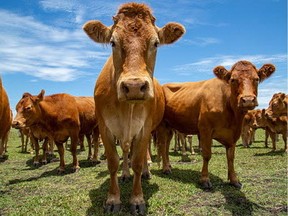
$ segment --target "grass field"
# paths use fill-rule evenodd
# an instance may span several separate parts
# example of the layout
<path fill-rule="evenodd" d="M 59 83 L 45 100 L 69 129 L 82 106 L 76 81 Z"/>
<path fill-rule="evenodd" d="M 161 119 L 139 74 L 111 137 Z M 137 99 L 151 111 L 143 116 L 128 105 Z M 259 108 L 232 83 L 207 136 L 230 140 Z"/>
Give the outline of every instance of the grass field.
<path fill-rule="evenodd" d="M 237 143 L 235 162 L 235 169 L 243 186 L 241 190 L 237 190 L 229 185 L 227 181 L 227 170 L 225 148 L 215 141 L 212 149 L 213 153 L 209 168 L 210 178 L 214 188 L 210 191 L 204 191 L 199 187 L 198 182 L 202 165 L 202 156 L 198 153 L 191 156 L 192 162 L 180 162 L 180 154 L 170 151 L 170 158 L 172 162 L 172 175 L 163 175 L 161 170 L 155 162 L 151 166 L 152 179 L 141 181 L 147 206 L 147 215 L 182 215 L 269 215 L 287 215 L 287 155 L 283 150 L 284 145 L 281 137 L 277 145 L 277 151 L 271 152 L 271 143 L 269 148 L 264 148 L 264 130 L 256 130 L 256 141 L 249 149 L 241 147 L 241 141 Z M 66 150 L 65 160 L 67 165 L 65 174 L 61 175 L 56 174 L 59 162 L 52 162 L 37 168 L 33 166 L 33 155 L 21 153 L 20 142 L 17 131 L 12 128 L 8 145 L 8 158 L 0 161 L 0 215 L 38 215 L 80 215 L 103 215 L 103 205 L 108 191 L 109 179 L 106 160 L 95 166 L 86 160 L 88 151 L 78 153 L 81 168 L 78 173 L 71 173 L 72 155 Z M 120 183 L 122 206 L 122 211 L 117 215 L 129 215 L 129 199 L 132 187 L 132 180 L 125 183 Z M 194 147 L 198 142 L 194 138 Z M 57 158 L 60 156 L 55 151 Z"/>

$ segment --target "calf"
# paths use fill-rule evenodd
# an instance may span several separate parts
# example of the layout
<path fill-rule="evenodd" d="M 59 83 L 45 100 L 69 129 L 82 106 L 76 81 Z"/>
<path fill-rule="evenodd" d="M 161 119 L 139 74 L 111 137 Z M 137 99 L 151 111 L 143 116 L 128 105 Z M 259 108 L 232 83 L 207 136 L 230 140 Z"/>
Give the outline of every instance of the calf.
<path fill-rule="evenodd" d="M 7 150 L 7 145 L 9 133 L 11 127 L 12 117 L 12 113 L 10 107 L 8 96 L 3 86 L 1 76 L 0 79 L 0 126 L 0 158 L 4 157 L 4 155 Z"/>
<path fill-rule="evenodd" d="M 168 126 L 173 128 L 183 133 L 190 134 L 199 134 L 200 144 L 202 149 L 203 163 L 200 182 L 204 188 L 211 188 L 212 186 L 208 174 L 208 164 L 211 158 L 211 153 L 212 139 L 217 140 L 225 146 L 228 166 L 228 178 L 233 186 L 240 188 L 241 184 L 236 175 L 234 168 L 234 156 L 236 143 L 240 136 L 241 132 L 243 119 L 248 110 L 254 109 L 258 105 L 257 98 L 258 83 L 266 79 L 275 71 L 275 67 L 271 64 L 265 64 L 258 71 L 252 63 L 245 61 L 240 61 L 233 65 L 230 71 L 226 70 L 223 66 L 214 67 L 214 73 L 218 78 L 197 82 L 173 83 L 163 85 L 166 102 L 164 120 Z M 169 165 L 164 165 L 162 169 L 170 169 Z M 167 152 L 162 157 L 168 158 Z"/>
<path fill-rule="evenodd" d="M 151 133 L 161 120 L 164 112 L 164 96 L 160 85 L 153 76 L 157 49 L 159 45 L 172 43 L 182 36 L 185 30 L 182 25 L 175 23 L 170 23 L 162 28 L 158 28 L 155 24 L 155 20 L 149 7 L 144 4 L 132 3 L 128 3 L 121 6 L 116 16 L 113 17 L 114 23 L 111 27 L 107 27 L 99 21 L 88 21 L 83 28 L 89 37 L 96 42 L 101 43 L 110 43 L 112 47 L 112 54 L 108 59 L 97 80 L 94 91 L 95 106 L 96 114 L 98 118 L 101 137 L 105 148 L 110 176 L 110 186 L 105 206 L 105 212 L 117 212 L 120 208 L 120 190 L 118 185 L 117 174 L 119 163 L 119 159 L 114 142 L 115 138 L 119 140 L 124 154 L 128 154 L 130 147 L 133 146 L 132 151 L 131 165 L 134 172 L 133 189 L 130 201 L 132 214 L 138 211 L 143 215 L 145 211 L 145 203 L 142 190 L 141 181 L 141 174 Z"/>
<path fill-rule="evenodd" d="M 22 97 L 16 106 L 17 115 L 13 121 L 12 126 L 16 128 L 31 127 L 39 124 L 44 128 L 47 133 L 49 138 L 53 139 L 58 149 L 59 154 L 60 158 L 60 166 L 57 172 L 64 172 L 65 168 L 64 155 L 64 148 L 63 144 L 70 136 L 71 140 L 71 150 L 73 158 L 73 171 L 77 171 L 80 169 L 76 153 L 77 146 L 80 128 L 80 124 L 79 115 L 76 102 L 74 97 L 68 94 L 56 94 L 48 96 L 44 96 L 45 92 L 43 89 L 38 95 L 34 96 L 29 93 L 24 93 Z"/>

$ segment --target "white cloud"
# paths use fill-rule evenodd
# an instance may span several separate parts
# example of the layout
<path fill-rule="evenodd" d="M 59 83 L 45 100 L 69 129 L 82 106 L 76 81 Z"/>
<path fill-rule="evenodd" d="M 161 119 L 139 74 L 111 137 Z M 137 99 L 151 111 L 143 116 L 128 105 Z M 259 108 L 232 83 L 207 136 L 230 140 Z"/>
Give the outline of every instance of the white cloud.
<path fill-rule="evenodd" d="M 80 27 L 76 29 L 63 29 L 56 26 L 50 26 L 36 20 L 32 17 L 9 12 L 10 11 L 0 10 L 0 20 L 1 36 L 0 34 L 1 48 L 0 58 L 1 66 L 1 72 L 8 73 L 23 73 L 46 80 L 59 81 L 71 81 L 88 74 L 86 70 L 93 68 L 97 62 L 105 60 L 110 53 L 108 50 L 103 52 L 98 52 L 95 50 L 101 46 L 93 44 Z"/>

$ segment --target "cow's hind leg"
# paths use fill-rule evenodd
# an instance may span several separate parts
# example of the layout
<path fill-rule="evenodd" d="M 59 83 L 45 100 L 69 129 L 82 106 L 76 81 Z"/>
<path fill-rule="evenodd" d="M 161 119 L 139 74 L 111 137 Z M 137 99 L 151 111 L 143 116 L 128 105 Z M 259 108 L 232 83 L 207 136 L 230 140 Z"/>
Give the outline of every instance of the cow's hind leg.
<path fill-rule="evenodd" d="M 74 172 L 78 172 L 80 168 L 79 163 L 77 157 L 77 145 L 79 140 L 78 133 L 79 132 L 76 132 L 71 134 L 71 151 L 73 159 L 73 168 L 72 168 Z"/>

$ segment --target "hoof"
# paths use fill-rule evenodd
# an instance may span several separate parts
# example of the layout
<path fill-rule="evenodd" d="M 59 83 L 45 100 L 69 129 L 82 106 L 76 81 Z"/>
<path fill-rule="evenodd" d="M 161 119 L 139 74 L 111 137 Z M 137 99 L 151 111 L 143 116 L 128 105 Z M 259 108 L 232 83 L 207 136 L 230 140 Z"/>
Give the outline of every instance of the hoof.
<path fill-rule="evenodd" d="M 47 160 L 43 160 L 40 162 L 44 165 L 47 165 Z"/>
<path fill-rule="evenodd" d="M 145 215 L 146 210 L 146 206 L 144 202 L 143 204 L 136 205 L 132 204 L 130 207 L 130 213 L 133 215 Z"/>
<path fill-rule="evenodd" d="M 239 182 L 233 182 L 235 183 L 230 183 L 230 185 L 238 189 L 241 189 L 242 188 L 242 184 Z"/>
<path fill-rule="evenodd" d="M 122 177 L 121 175 L 120 182 L 123 183 L 129 182 L 130 178 L 130 176 L 127 176 L 123 175 Z"/>
<path fill-rule="evenodd" d="M 73 173 L 75 173 L 79 172 L 80 168 L 79 166 L 77 167 L 73 167 L 72 169 Z"/>
<path fill-rule="evenodd" d="M 152 176 L 149 172 L 147 173 L 143 173 L 141 177 L 142 177 L 142 179 L 150 180 Z"/>
<path fill-rule="evenodd" d="M 105 215 L 107 212 L 108 214 L 111 213 L 115 213 L 119 212 L 121 208 L 121 204 L 106 204 L 104 207 L 104 211 Z"/>
<path fill-rule="evenodd" d="M 57 173 L 58 174 L 60 175 L 65 173 L 65 170 L 62 168 L 58 168 Z"/>
<path fill-rule="evenodd" d="M 167 170 L 163 170 L 163 174 L 168 175 L 172 173 L 173 172 L 169 169 L 165 169 Z"/>
<path fill-rule="evenodd" d="M 205 190 L 211 190 L 212 188 L 212 183 L 209 181 L 204 181 L 206 182 L 202 182 L 201 185 L 202 189 Z"/>
<path fill-rule="evenodd" d="M 38 162 L 33 162 L 34 167 L 40 167 L 40 163 Z"/>

